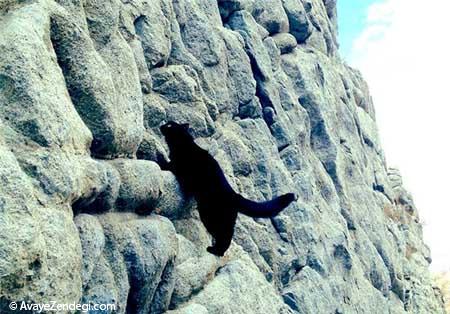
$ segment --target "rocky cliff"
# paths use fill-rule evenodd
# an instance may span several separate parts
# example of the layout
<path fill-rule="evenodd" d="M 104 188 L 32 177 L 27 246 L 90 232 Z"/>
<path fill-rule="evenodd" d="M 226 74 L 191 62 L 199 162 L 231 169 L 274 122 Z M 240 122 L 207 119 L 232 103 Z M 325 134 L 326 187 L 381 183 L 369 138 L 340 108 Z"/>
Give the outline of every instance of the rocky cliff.
<path fill-rule="evenodd" d="M 398 171 L 387 169 L 377 132 L 374 110 L 368 89 L 359 72 L 343 64 L 337 52 L 336 0 L 4 0 L 0 0 L 0 273 L 0 313 L 8 313 L 10 301 L 34 303 L 115 303 L 117 313 L 223 314 L 230 313 L 443 313 L 441 296 L 432 287 L 428 271 L 430 254 L 423 242 L 420 221 L 410 196 L 403 188 Z M 264 200 L 285 192 L 296 191 L 298 201 L 272 220 L 239 217 L 233 244 L 223 259 L 205 252 L 211 239 L 200 222 L 194 201 L 184 198 L 172 173 L 162 171 L 154 161 L 157 153 L 168 154 L 158 126 L 165 120 L 189 122 L 198 144 L 209 150 L 221 164 L 234 188 L 251 199 Z"/>

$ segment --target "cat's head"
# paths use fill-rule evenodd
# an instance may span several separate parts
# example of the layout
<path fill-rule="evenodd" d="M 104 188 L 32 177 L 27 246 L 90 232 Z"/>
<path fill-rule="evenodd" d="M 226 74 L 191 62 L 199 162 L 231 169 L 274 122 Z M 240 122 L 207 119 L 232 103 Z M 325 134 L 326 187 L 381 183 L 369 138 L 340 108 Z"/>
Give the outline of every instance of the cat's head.
<path fill-rule="evenodd" d="M 166 139 L 177 138 L 184 138 L 187 136 L 191 139 L 191 135 L 189 133 L 189 125 L 188 123 L 180 124 L 176 122 L 172 121 L 168 121 L 168 122 L 161 126 L 160 129 L 161 133 L 163 134 Z"/>

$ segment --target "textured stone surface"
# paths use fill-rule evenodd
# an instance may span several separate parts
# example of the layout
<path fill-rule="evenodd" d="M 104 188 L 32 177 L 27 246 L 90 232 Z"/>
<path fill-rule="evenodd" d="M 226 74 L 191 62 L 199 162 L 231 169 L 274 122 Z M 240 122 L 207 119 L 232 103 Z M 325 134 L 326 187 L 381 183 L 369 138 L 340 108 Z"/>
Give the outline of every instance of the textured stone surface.
<path fill-rule="evenodd" d="M 73 303 L 115 303 L 117 313 L 211 314 L 216 313 L 443 313 L 442 299 L 429 277 L 430 251 L 423 242 L 419 214 L 410 194 L 403 188 L 399 171 L 387 167 L 377 131 L 374 108 L 367 85 L 358 71 L 343 64 L 338 55 L 336 1 L 332 0 L 156 0 L 20 1 L 0 1 L 0 249 L 0 313 L 9 313 L 9 301 Z M 255 200 L 265 200 L 286 192 L 296 192 L 299 200 L 271 221 L 239 216 L 232 247 L 222 259 L 211 255 L 204 250 L 212 241 L 199 219 L 194 202 L 183 194 L 173 174 L 161 171 L 156 162 L 159 155 L 167 156 L 167 148 L 158 128 L 167 120 L 190 123 L 195 140 L 218 160 L 234 189 Z"/>

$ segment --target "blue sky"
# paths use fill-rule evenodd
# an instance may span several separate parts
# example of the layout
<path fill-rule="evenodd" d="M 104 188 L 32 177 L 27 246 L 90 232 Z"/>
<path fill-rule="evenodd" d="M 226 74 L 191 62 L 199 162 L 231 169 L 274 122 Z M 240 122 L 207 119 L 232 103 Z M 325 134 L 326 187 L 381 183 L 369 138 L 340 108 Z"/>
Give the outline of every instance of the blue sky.
<path fill-rule="evenodd" d="M 367 11 L 370 5 L 380 1 L 378 0 L 337 0 L 339 31 L 340 54 L 344 59 L 348 60 L 351 51 L 352 43 L 362 32 L 366 24 Z"/>
<path fill-rule="evenodd" d="M 450 171 L 448 164 L 450 153 L 450 143 L 448 139 L 450 132 L 450 99 L 448 95 L 450 68 L 450 46 L 447 41 L 450 22 L 448 15 L 450 8 L 450 0 L 427 0 L 427 7 L 433 9 L 431 14 L 424 14 L 420 0 L 337 0 L 338 12 L 340 54 L 348 64 L 360 70 L 368 83 L 375 107 L 379 132 L 388 166 L 393 166 L 400 169 L 405 187 L 412 193 L 423 227 L 425 242 L 431 247 L 432 269 L 436 271 L 445 270 L 450 272 L 450 247 L 448 243 L 450 236 L 450 204 L 448 200 Z"/>

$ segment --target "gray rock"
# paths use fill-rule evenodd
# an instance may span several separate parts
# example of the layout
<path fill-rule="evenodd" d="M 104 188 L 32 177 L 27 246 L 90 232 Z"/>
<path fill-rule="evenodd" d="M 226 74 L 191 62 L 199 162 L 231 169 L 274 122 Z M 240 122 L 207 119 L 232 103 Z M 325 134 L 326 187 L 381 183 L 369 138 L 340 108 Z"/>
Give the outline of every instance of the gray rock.
<path fill-rule="evenodd" d="M 159 168 L 157 164 L 153 162 L 139 160 L 139 161 L 123 159 L 118 161 L 117 159 L 111 162 L 112 166 L 117 170 L 121 178 L 121 183 L 118 196 L 116 203 L 116 207 L 123 210 L 136 210 L 140 212 L 150 211 L 155 208 L 156 202 L 160 194 L 161 186 L 161 182 L 159 178 Z"/>
<path fill-rule="evenodd" d="M 89 180 L 87 185 L 85 182 L 86 188 L 72 203 L 72 209 L 77 214 L 82 212 L 89 213 L 96 213 L 108 211 L 114 209 L 115 203 L 117 199 L 121 182 L 119 173 L 108 163 L 100 161 L 91 161 L 88 159 L 84 164 L 84 171 L 83 175 Z"/>
<path fill-rule="evenodd" d="M 244 118 L 242 119 L 249 118 L 261 118 L 262 116 L 262 110 L 261 105 L 258 98 L 254 97 L 249 103 L 241 105 L 239 108 L 239 117 Z"/>
<path fill-rule="evenodd" d="M 200 99 L 200 94 L 199 87 L 195 79 L 188 74 L 192 74 L 192 70 L 187 68 L 186 66 L 168 66 L 170 67 L 156 69 L 152 71 L 153 89 L 156 92 L 161 94 L 170 102 L 176 102 L 189 103 L 201 100 Z"/>
<path fill-rule="evenodd" d="M 209 313 L 206 307 L 203 306 L 199 304 L 193 303 L 191 303 L 177 310 L 169 311 L 165 312 L 168 314 L 207 314 Z"/>
<path fill-rule="evenodd" d="M 324 2 L 333 2 L 335 1 L 311 0 L 302 1 L 308 16 L 308 18 L 313 27 L 311 35 L 307 38 L 306 42 L 311 46 L 327 55 L 332 56 L 336 54 L 338 45 L 337 42 L 337 28 L 335 24 L 335 14 L 331 22 L 326 8 Z"/>
<path fill-rule="evenodd" d="M 226 21 L 231 14 L 236 11 L 243 10 L 251 11 L 254 4 L 255 0 L 219 0 L 218 5 L 220 13 L 222 20 Z"/>
<path fill-rule="evenodd" d="M 209 313 L 247 313 L 248 309 L 254 313 L 292 313 L 277 294 L 274 289 L 257 270 L 249 258 L 244 256 L 230 262 L 219 270 L 214 280 L 207 285 L 201 292 L 192 298 L 191 302 L 194 304 L 199 304 L 206 308 Z"/>
<path fill-rule="evenodd" d="M 167 120 L 167 114 L 165 108 L 167 105 L 168 101 L 161 96 L 156 93 L 150 93 L 144 96 L 144 125 L 147 131 L 150 129 L 157 128 L 162 124 L 161 122 Z"/>
<path fill-rule="evenodd" d="M 82 240 L 83 254 L 85 261 L 85 280 L 82 302 L 94 304 L 115 304 L 117 310 L 110 313 L 123 313 L 132 307 L 134 313 L 162 313 L 167 309 L 173 289 L 174 283 L 173 269 L 175 256 L 178 249 L 177 241 L 172 224 L 162 217 L 154 216 L 149 219 L 141 219 L 131 214 L 106 214 L 97 219 L 89 215 L 80 216 L 77 220 Z"/>
<path fill-rule="evenodd" d="M 0 110 L 3 124 L 17 133 L 13 135 L 14 139 L 24 138 L 39 145 L 46 147 L 58 146 L 82 152 L 92 143 L 92 133 L 83 122 L 72 103 L 64 83 L 64 79 L 55 57 L 53 50 L 49 51 L 51 46 L 49 13 L 42 6 L 24 7 L 15 9 L 15 15 L 1 21 L 2 29 L 0 43 L 0 52 L 3 56 L 0 62 L 0 100 L 2 105 Z M 23 19 L 29 17 L 29 23 L 22 23 Z M 64 124 L 57 122 L 64 118 Z M 86 62 L 96 62 L 94 58 Z"/>
<path fill-rule="evenodd" d="M 114 275 L 107 261 L 103 255 L 100 255 L 94 266 L 93 272 L 89 278 L 89 283 L 83 291 L 83 296 L 80 301 L 83 304 L 103 304 L 114 305 L 118 311 L 112 309 L 98 310 L 90 310 L 88 313 L 98 314 L 103 313 L 114 313 L 119 312 L 124 309 L 125 305 L 124 303 L 121 304 L 116 301 L 120 299 L 120 295 L 115 283 Z"/>
<path fill-rule="evenodd" d="M 289 28 L 289 23 L 288 18 L 282 4 L 281 0 L 267 0 L 265 1 L 255 1 L 252 10 L 252 14 L 257 22 L 261 25 L 271 34 L 287 32 Z"/>
<path fill-rule="evenodd" d="M 9 313 L 9 302 L 21 300 L 27 300 L 38 303 L 53 299 L 57 302 L 76 302 L 81 296 L 81 251 L 80 242 L 68 206 L 42 206 L 36 198 L 37 194 L 28 176 L 22 170 L 19 163 L 9 149 L 4 146 L 3 139 L 0 135 L 0 156 L 1 162 L 0 173 L 3 183 L 0 189 L 0 226 L 2 231 L 0 251 L 1 297 L 0 311 Z M 30 287 L 29 282 L 33 282 L 34 286 Z M 59 291 L 66 291 L 62 295 Z"/>
<path fill-rule="evenodd" d="M 83 252 L 83 262 L 82 273 L 83 287 L 85 287 L 89 281 L 100 257 L 104 249 L 105 241 L 103 230 L 96 217 L 85 214 L 77 215 L 74 220 L 79 232 L 82 250 Z"/>
<path fill-rule="evenodd" d="M 167 171 L 163 172 L 155 162 L 142 160 L 119 159 L 109 162 L 119 173 L 121 182 L 115 206 L 120 210 L 127 211 L 134 211 L 141 214 L 147 214 L 155 210 L 159 213 L 166 216 L 173 217 L 182 215 L 189 203 L 185 199 L 173 174 Z"/>
<path fill-rule="evenodd" d="M 429 271 L 430 251 L 423 241 L 419 210 L 403 186 L 399 171 L 388 168 L 378 135 L 373 103 L 367 85 L 358 71 L 343 64 L 337 53 L 336 0 L 232 0 L 226 1 L 172 0 L 91 0 L 25 1 L 3 0 L 0 10 L 0 225 L 0 313 L 11 313 L 8 302 L 109 303 L 117 305 L 114 313 L 424 313 L 444 313 L 441 297 L 432 287 Z M 291 191 L 299 198 L 275 218 L 262 220 L 239 215 L 232 244 L 224 257 L 219 258 L 205 251 L 212 239 L 201 222 L 193 200 L 182 191 L 173 173 L 162 171 L 155 161 L 160 154 L 168 159 L 168 150 L 158 126 L 169 120 L 189 123 L 196 142 L 217 159 L 233 189 L 249 198 L 260 202 Z"/>
<path fill-rule="evenodd" d="M 275 41 L 274 36 L 272 37 L 267 37 L 263 42 L 268 54 L 269 54 L 271 61 L 272 66 L 272 70 L 273 72 L 277 72 L 280 68 L 281 64 L 281 53 L 280 49 Z"/>
<path fill-rule="evenodd" d="M 214 26 L 206 20 L 210 18 L 218 23 L 221 23 L 219 12 L 211 3 L 196 1 L 190 1 L 182 0 L 174 7 L 176 8 L 177 20 L 181 27 L 181 35 L 186 48 L 206 67 L 217 65 L 220 62 L 223 45 L 217 32 L 213 31 Z"/>
<path fill-rule="evenodd" d="M 152 71 L 153 89 L 159 96 L 153 96 L 146 101 L 146 120 L 148 127 L 152 127 L 159 133 L 158 127 L 161 123 L 163 118 L 183 123 L 189 122 L 196 134 L 203 136 L 211 135 L 214 125 L 209 112 L 208 103 L 200 85 L 196 72 L 191 67 L 174 65 Z M 184 110 L 180 110 L 180 106 L 184 106 Z"/>
<path fill-rule="evenodd" d="M 282 0 L 284 9 L 285 9 L 289 22 L 289 31 L 296 39 L 299 44 L 304 43 L 307 38 L 311 35 L 312 31 L 312 27 L 308 19 L 306 11 L 301 1 L 291 0 Z"/>
<path fill-rule="evenodd" d="M 217 269 L 221 266 L 214 256 L 207 254 L 206 250 L 203 251 L 203 256 L 199 257 L 192 257 L 177 266 L 175 270 L 176 281 L 175 282 L 173 294 L 171 300 L 171 307 L 175 308 L 179 305 L 189 300 L 196 292 L 201 290 L 205 286 L 206 286 L 213 276 Z"/>
<path fill-rule="evenodd" d="M 160 138 L 156 136 L 153 132 L 145 132 L 144 135 L 143 140 L 140 145 L 137 154 L 138 159 L 142 159 L 154 161 L 158 161 L 158 155 L 166 155 L 164 146 Z"/>
<path fill-rule="evenodd" d="M 253 71 L 259 71 L 254 75 L 260 75 L 262 79 L 266 79 L 272 75 L 270 58 L 266 50 L 262 41 L 263 37 L 258 32 L 258 27 L 252 16 L 247 11 L 236 11 L 230 18 L 228 23 L 232 29 L 240 32 L 244 39 L 246 50 L 254 67 Z"/>
<path fill-rule="evenodd" d="M 227 30 L 221 33 L 227 50 L 227 59 L 228 73 L 235 93 L 234 93 L 239 104 L 246 104 L 252 101 L 255 94 L 256 84 L 255 80 L 254 80 L 249 58 L 243 49 L 245 45 L 244 41 L 240 35 Z"/>
<path fill-rule="evenodd" d="M 275 42 L 277 46 L 280 50 L 281 54 L 289 53 L 297 46 L 297 42 L 294 36 L 291 35 L 287 33 L 281 33 L 283 34 L 278 34 L 273 37 Z"/>
<path fill-rule="evenodd" d="M 136 34 L 140 39 L 145 59 L 149 69 L 166 65 L 171 49 L 171 43 L 169 21 L 162 11 L 160 1 L 156 1 L 151 5 L 145 5 L 145 15 L 141 15 L 135 18 L 133 22 Z"/>
<path fill-rule="evenodd" d="M 142 137 L 143 128 L 142 119 L 142 102 L 137 69 L 135 63 L 130 63 L 133 57 L 131 50 L 120 37 L 108 41 L 109 49 L 101 49 L 102 54 L 98 53 L 89 36 L 86 25 L 77 25 L 74 19 L 66 15 L 58 14 L 52 17 L 51 34 L 51 39 L 69 91 L 71 98 L 84 121 L 90 128 L 94 136 L 91 148 L 94 153 L 101 157 L 129 156 L 135 153 Z M 119 73 L 117 69 L 128 69 Z M 115 103 L 122 103 L 119 108 Z"/>

